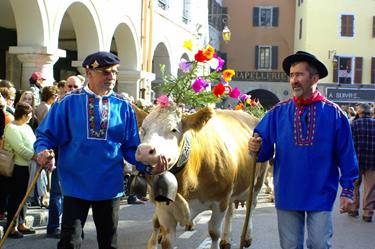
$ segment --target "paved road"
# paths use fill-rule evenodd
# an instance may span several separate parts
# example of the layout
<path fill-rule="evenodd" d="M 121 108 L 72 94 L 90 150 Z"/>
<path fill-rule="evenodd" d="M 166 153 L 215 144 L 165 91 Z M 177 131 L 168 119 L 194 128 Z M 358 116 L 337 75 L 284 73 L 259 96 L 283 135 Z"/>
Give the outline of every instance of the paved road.
<path fill-rule="evenodd" d="M 153 211 L 153 206 L 149 202 L 145 205 L 128 205 L 124 203 L 121 207 L 119 227 L 119 248 L 124 249 L 144 249 L 151 231 L 151 219 Z M 336 206 L 334 214 L 335 232 L 333 249 L 375 249 L 375 223 L 365 223 L 359 218 L 355 219 L 344 215 L 339 215 Z M 277 231 L 275 210 L 272 203 L 261 200 L 254 213 L 254 240 L 251 248 L 256 249 L 275 249 L 279 248 Z M 178 227 L 178 233 L 177 248 L 182 249 L 204 249 L 209 248 L 210 244 L 207 232 L 207 222 L 209 218 L 209 212 L 205 212 L 198 217 L 196 230 L 192 232 L 185 232 L 182 228 Z M 45 237 L 45 226 L 42 225 L 37 227 L 37 235 L 29 235 L 22 239 L 7 239 L 4 249 L 52 249 L 56 248 L 57 240 Z M 244 209 L 240 209 L 235 212 L 233 227 L 233 240 L 232 248 L 236 249 L 239 248 L 239 242 L 245 211 Z M 82 249 L 97 249 L 95 227 L 90 216 L 85 228 L 85 239 L 82 245 Z M 41 212 L 34 208 L 32 212 Z M 43 216 L 41 223 L 45 223 Z"/>

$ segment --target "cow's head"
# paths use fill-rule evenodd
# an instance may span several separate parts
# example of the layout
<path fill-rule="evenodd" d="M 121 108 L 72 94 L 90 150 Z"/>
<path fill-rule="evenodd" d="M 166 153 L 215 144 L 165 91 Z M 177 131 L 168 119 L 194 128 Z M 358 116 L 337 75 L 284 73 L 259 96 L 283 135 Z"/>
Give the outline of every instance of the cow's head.
<path fill-rule="evenodd" d="M 156 163 L 157 157 L 159 155 L 165 155 L 168 161 L 169 167 L 171 167 L 178 161 L 182 142 L 186 131 L 190 130 L 197 131 L 201 129 L 214 114 L 214 110 L 211 108 L 204 108 L 193 114 L 185 115 L 173 104 L 169 105 L 171 106 L 165 107 L 157 106 L 143 121 L 140 131 L 141 144 L 139 146 L 136 153 L 136 159 L 141 162 L 148 165 L 152 165 Z"/>

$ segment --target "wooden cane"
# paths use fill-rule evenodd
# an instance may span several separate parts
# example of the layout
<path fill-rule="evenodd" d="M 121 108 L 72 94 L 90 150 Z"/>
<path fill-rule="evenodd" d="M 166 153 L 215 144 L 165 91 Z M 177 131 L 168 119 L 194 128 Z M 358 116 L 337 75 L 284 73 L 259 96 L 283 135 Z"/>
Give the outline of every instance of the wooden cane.
<path fill-rule="evenodd" d="M 15 221 L 17 218 L 27 200 L 28 197 L 36 184 L 39 177 L 43 169 L 40 165 L 35 175 L 31 184 L 27 190 L 27 191 L 16 212 L 3 237 L 0 242 L 0 249 L 1 249 L 10 232 L 12 228 L 15 223 Z"/>
<path fill-rule="evenodd" d="M 240 245 L 240 249 L 243 249 L 245 246 L 248 247 L 251 245 L 245 245 L 246 235 L 247 233 L 249 220 L 251 213 L 253 198 L 254 185 L 255 177 L 256 166 L 257 158 L 257 153 L 250 152 L 251 158 L 252 160 L 250 164 L 250 167 L 252 167 L 252 170 L 250 170 L 250 182 L 248 198 L 246 202 L 246 214 L 242 232 L 241 237 Z M 254 137 L 259 137 L 258 133 L 254 133 Z"/>

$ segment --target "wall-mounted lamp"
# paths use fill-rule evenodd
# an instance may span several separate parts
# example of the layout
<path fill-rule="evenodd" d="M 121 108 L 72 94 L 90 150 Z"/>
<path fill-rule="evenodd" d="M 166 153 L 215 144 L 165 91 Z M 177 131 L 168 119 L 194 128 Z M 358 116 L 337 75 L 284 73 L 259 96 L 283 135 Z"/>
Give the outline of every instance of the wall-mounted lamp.
<path fill-rule="evenodd" d="M 229 42 L 231 38 L 231 32 L 228 26 L 229 16 L 230 15 L 222 13 L 219 13 L 215 14 L 209 14 L 208 17 L 211 18 L 217 17 L 218 18 L 223 18 L 221 19 L 224 25 L 224 27 L 222 31 L 222 37 L 224 41 L 225 42 Z"/>
<path fill-rule="evenodd" d="M 334 63 L 338 62 L 337 61 L 336 50 L 328 50 L 328 59 L 332 61 Z"/>

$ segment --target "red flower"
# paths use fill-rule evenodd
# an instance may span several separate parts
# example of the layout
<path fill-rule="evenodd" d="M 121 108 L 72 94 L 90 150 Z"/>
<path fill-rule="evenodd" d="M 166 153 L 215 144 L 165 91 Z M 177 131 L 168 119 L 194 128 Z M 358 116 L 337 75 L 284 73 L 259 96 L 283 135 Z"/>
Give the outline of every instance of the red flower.
<path fill-rule="evenodd" d="M 223 96 L 225 92 L 225 87 L 224 85 L 220 83 L 221 84 L 216 85 L 213 90 L 213 94 L 217 97 Z"/>
<path fill-rule="evenodd" d="M 199 62 L 204 62 L 208 60 L 208 59 L 204 54 L 202 50 L 198 50 L 198 51 L 195 55 L 195 60 Z"/>

